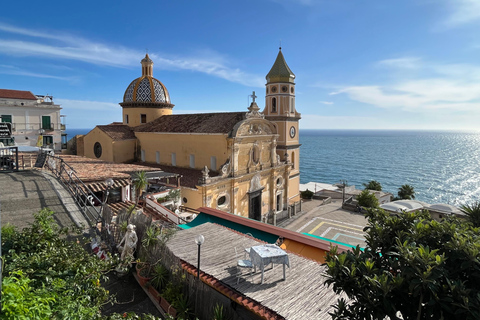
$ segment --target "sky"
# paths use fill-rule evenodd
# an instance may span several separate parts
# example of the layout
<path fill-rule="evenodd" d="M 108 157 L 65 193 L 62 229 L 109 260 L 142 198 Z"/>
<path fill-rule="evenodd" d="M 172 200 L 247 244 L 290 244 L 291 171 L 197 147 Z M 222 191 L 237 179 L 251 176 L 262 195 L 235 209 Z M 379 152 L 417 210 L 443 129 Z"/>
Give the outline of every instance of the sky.
<path fill-rule="evenodd" d="M 52 94 L 55 102 L 62 106 L 68 128 L 87 128 L 122 120 L 121 103 L 128 84 L 141 75 L 141 60 L 147 51 L 154 63 L 153 75 L 168 88 L 175 114 L 189 113 L 241 111 L 248 108 L 252 91 L 256 91 L 258 107 L 264 108 L 265 77 L 275 60 L 280 45 L 289 67 L 296 74 L 296 108 L 302 115 L 300 129 L 377 129 L 478 130 L 480 122 L 480 0 L 404 0 L 400 1 L 316 0 L 274 0 L 214 1 L 186 0 L 164 1 L 27 1 L 5 1 L 0 12 L 0 88 L 30 91 L 39 95 Z"/>

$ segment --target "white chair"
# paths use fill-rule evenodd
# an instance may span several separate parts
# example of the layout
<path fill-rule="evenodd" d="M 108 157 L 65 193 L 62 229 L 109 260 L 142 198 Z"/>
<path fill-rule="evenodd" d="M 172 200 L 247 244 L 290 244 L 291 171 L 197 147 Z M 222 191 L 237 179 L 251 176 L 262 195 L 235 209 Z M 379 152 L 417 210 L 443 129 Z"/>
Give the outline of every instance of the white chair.
<path fill-rule="evenodd" d="M 246 258 L 250 256 L 250 247 L 244 247 L 244 257 Z M 253 235 L 250 233 L 249 233 L 244 234 L 250 237 L 253 238 Z"/>
<path fill-rule="evenodd" d="M 240 277 L 242 277 L 243 271 L 241 270 L 246 269 L 250 269 L 250 275 L 253 275 L 253 265 L 251 261 L 247 259 L 239 259 L 238 254 L 236 247 L 235 248 L 235 252 L 237 263 L 237 284 L 239 284 Z"/>

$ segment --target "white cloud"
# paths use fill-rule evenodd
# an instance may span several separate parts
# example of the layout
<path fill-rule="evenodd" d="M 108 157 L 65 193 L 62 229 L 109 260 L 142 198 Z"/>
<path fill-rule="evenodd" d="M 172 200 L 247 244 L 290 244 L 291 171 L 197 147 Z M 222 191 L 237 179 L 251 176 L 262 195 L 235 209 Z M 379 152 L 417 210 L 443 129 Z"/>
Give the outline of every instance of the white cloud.
<path fill-rule="evenodd" d="M 347 116 L 321 116 L 314 114 L 302 114 L 302 118 L 300 121 L 300 127 L 303 129 L 382 129 L 386 128 L 384 122 L 375 117 Z"/>
<path fill-rule="evenodd" d="M 111 111 L 118 112 L 121 107 L 118 103 L 106 102 L 95 101 L 81 100 L 60 99 L 62 98 L 57 99 L 56 100 L 54 96 L 54 102 L 61 105 L 62 109 L 72 110 L 70 109 L 80 110 Z M 116 114 L 120 116 L 120 113 Z"/>
<path fill-rule="evenodd" d="M 383 60 L 378 62 L 378 64 L 383 66 L 399 68 L 404 69 L 415 69 L 419 67 L 420 65 L 421 59 L 416 57 L 402 57 L 404 58 L 389 59 Z"/>
<path fill-rule="evenodd" d="M 137 66 L 140 58 L 145 54 L 138 50 L 95 42 L 74 35 L 49 33 L 21 28 L 0 23 L 0 31 L 11 33 L 33 38 L 33 40 L 14 40 L 0 39 L 0 53 L 17 56 L 34 56 L 48 58 L 72 60 L 99 65 L 105 65 L 115 67 L 124 67 Z M 217 53 L 209 52 L 209 54 L 202 54 L 196 57 L 187 57 L 169 56 L 153 53 L 149 53 L 158 68 L 180 70 L 189 70 L 203 73 L 247 86 L 263 87 L 264 83 L 263 77 L 246 73 L 237 68 L 228 67 L 228 62 Z M 34 38 L 41 38 L 54 40 L 55 44 L 49 44 L 42 42 L 36 42 Z"/>
<path fill-rule="evenodd" d="M 390 84 L 372 85 L 346 86 L 335 92 L 329 93 L 332 95 L 344 93 L 348 94 L 349 98 L 356 101 L 382 108 L 395 108 L 412 112 L 428 113 L 434 110 L 446 112 L 468 111 L 474 114 L 480 113 L 480 67 L 474 65 L 452 64 L 419 63 L 415 66 L 418 70 L 414 76 L 406 76 L 400 77 L 395 73 L 395 82 Z M 387 66 L 398 68 L 410 69 L 411 65 L 402 59 L 395 59 L 398 63 L 382 63 Z"/>
<path fill-rule="evenodd" d="M 334 103 L 335 102 L 325 101 L 320 101 L 320 103 L 327 105 L 333 105 Z"/>
<path fill-rule="evenodd" d="M 13 66 L 5 65 L 0 65 L 0 74 L 5 74 L 23 76 L 42 78 L 48 78 L 61 80 L 68 81 L 75 81 L 76 79 L 72 77 L 64 77 L 52 75 L 33 72 L 24 70 Z"/>
<path fill-rule="evenodd" d="M 445 22 L 445 25 L 449 27 L 453 27 L 464 24 L 474 22 L 472 21 L 480 20 L 480 0 L 449 0 L 449 6 L 452 11 L 450 15 Z"/>

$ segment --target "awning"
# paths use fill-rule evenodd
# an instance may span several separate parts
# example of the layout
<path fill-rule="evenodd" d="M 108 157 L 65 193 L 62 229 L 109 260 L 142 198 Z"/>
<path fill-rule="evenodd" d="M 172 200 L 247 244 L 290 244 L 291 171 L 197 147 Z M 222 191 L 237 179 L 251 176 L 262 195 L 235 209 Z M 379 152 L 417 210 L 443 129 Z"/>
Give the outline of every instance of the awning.
<path fill-rule="evenodd" d="M 90 191 L 95 192 L 103 192 L 107 190 L 107 186 L 105 182 L 101 182 L 97 182 L 85 183 L 86 186 Z M 113 186 L 109 188 L 112 189 L 123 187 L 131 184 L 129 179 L 113 179 Z"/>

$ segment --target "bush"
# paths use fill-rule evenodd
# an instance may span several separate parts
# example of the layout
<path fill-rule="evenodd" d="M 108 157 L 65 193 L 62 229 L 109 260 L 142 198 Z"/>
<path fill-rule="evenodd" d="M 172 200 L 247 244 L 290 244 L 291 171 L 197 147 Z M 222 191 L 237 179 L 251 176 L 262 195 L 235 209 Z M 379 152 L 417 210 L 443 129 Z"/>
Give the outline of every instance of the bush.
<path fill-rule="evenodd" d="M 379 204 L 378 200 L 373 193 L 370 193 L 368 189 L 364 189 L 357 197 L 358 205 L 362 207 L 371 208 L 375 208 L 379 206 Z"/>
<path fill-rule="evenodd" d="M 304 199 L 312 199 L 314 194 L 315 193 L 311 191 L 307 189 L 308 190 L 302 191 L 301 192 L 301 198 Z"/>

